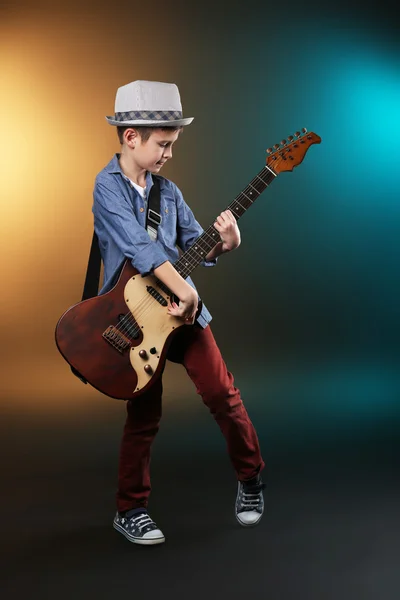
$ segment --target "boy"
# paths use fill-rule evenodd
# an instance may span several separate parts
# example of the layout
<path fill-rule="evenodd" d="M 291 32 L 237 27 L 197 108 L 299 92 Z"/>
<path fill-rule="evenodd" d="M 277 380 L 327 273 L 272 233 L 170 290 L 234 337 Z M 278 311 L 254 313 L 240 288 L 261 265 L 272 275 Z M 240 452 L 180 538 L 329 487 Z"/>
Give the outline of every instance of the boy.
<path fill-rule="evenodd" d="M 217 422 L 227 442 L 228 452 L 238 480 L 238 489 L 235 506 L 236 518 L 242 526 L 258 524 L 263 513 L 263 485 L 260 474 L 264 466 L 256 433 L 241 400 L 239 391 L 234 385 L 232 375 L 228 371 L 210 329 L 211 316 L 204 304 L 197 318 L 198 296 L 191 278 L 183 279 L 172 266 L 179 256 L 177 246 L 186 251 L 203 232 L 177 186 L 167 179 L 160 177 L 160 204 L 161 222 L 156 230 L 146 223 L 147 201 L 153 182 L 152 174 L 158 175 L 162 167 L 172 156 L 172 148 L 184 127 L 190 124 L 194 118 L 183 118 L 179 91 L 175 84 L 147 81 L 135 81 L 117 89 L 115 115 L 106 118 L 109 124 L 116 127 L 122 151 L 96 176 L 93 205 L 94 221 L 104 265 L 104 284 L 99 294 L 109 291 L 115 283 L 122 265 L 127 257 L 142 275 L 152 273 L 179 298 L 179 304 L 168 304 L 167 313 L 184 319 L 185 325 L 179 329 L 168 352 L 168 359 L 183 364 L 202 398 Z M 151 445 L 158 430 L 161 416 L 162 380 L 161 376 L 147 392 L 127 402 L 127 416 L 120 450 L 116 516 L 112 525 L 130 541 L 139 544 L 157 544 L 165 541 L 164 535 L 147 513 L 148 498 L 151 490 L 149 469 Z M 231 211 L 223 211 L 214 224 L 221 239 L 205 258 L 203 266 L 214 266 L 219 255 L 237 248 L 241 242 L 236 220 Z"/>

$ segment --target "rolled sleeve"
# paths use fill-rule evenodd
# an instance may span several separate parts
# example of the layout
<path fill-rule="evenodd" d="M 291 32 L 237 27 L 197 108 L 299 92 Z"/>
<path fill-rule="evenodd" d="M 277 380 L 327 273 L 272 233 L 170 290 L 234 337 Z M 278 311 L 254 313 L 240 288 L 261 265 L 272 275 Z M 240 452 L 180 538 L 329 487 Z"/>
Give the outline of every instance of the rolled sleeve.
<path fill-rule="evenodd" d="M 177 211 L 177 243 L 181 250 L 186 251 L 194 244 L 198 237 L 204 233 L 204 230 L 195 217 L 192 211 L 185 201 L 179 188 L 173 183 L 173 191 L 175 196 Z M 204 260 L 200 263 L 202 266 L 209 267 L 216 266 L 218 258 L 216 258 L 209 261 Z"/>
<path fill-rule="evenodd" d="M 167 256 L 159 245 L 151 240 L 146 230 L 138 221 L 129 202 L 122 196 L 117 186 L 113 186 L 111 182 L 103 182 L 96 180 L 93 194 L 94 200 L 93 209 L 95 228 L 100 244 L 106 250 L 108 244 L 113 243 L 125 257 L 131 260 L 132 265 L 143 275 L 148 274 L 163 263 L 169 260 Z"/>

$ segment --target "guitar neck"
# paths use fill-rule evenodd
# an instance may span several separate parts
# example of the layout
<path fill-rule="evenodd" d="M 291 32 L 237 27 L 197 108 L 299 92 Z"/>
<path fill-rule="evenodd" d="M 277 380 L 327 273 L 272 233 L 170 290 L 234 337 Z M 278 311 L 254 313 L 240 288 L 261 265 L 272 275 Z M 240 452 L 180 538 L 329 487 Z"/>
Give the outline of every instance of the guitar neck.
<path fill-rule="evenodd" d="M 205 258 L 212 249 L 217 245 L 220 240 L 219 234 L 212 223 L 208 228 L 179 259 L 173 266 L 183 278 L 187 278 L 191 273 Z M 270 184 L 276 178 L 276 173 L 270 168 L 266 166 L 259 172 L 247 186 L 225 210 L 231 210 L 237 221 L 252 205 L 258 197 Z"/>

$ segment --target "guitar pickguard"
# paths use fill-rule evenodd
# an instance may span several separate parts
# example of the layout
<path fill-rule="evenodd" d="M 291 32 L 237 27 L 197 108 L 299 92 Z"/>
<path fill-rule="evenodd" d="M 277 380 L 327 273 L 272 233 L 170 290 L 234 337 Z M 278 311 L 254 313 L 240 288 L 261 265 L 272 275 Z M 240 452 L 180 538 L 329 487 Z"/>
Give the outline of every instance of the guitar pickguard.
<path fill-rule="evenodd" d="M 136 275 L 129 279 L 124 288 L 124 295 L 125 301 L 143 336 L 142 344 L 130 347 L 130 362 L 137 375 L 138 380 L 136 389 L 131 391 L 137 392 L 148 384 L 158 367 L 161 354 L 168 336 L 179 327 L 184 326 L 181 319 L 168 314 L 166 308 L 170 297 L 166 293 L 158 284 L 157 279 L 151 275 L 144 277 Z"/>

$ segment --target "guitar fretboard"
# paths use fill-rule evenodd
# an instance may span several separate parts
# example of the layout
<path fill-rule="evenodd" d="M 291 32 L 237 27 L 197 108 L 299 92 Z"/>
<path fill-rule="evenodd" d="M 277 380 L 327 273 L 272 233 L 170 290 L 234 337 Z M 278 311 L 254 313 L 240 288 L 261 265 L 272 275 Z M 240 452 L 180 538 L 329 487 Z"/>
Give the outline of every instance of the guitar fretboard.
<path fill-rule="evenodd" d="M 179 259 L 174 265 L 179 274 L 184 278 L 188 277 L 193 270 L 201 263 L 212 249 L 217 245 L 220 240 L 220 236 L 214 225 L 210 225 L 194 243 Z M 276 175 L 270 168 L 266 166 L 260 171 L 240 194 L 235 199 L 227 208 L 231 211 L 237 220 L 250 208 L 258 197 L 270 184 L 275 179 Z"/>

